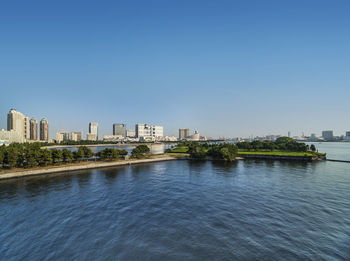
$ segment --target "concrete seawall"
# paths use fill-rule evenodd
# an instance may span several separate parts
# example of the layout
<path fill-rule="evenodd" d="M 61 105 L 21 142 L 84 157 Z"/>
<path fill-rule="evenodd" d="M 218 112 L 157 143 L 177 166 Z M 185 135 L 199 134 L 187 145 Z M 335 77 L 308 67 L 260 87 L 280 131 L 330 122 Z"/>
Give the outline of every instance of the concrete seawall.
<path fill-rule="evenodd" d="M 243 154 L 239 156 L 242 157 L 245 159 L 259 159 L 276 160 L 280 160 L 299 161 L 309 161 L 309 162 L 321 159 L 321 158 L 309 156 L 287 156 L 269 155 L 250 154 L 249 155 L 245 154 Z"/>
<path fill-rule="evenodd" d="M 11 179 L 25 177 L 54 173 L 67 172 L 87 169 L 104 168 L 109 167 L 113 167 L 127 165 L 157 162 L 173 160 L 178 160 L 174 157 L 160 157 L 162 158 L 147 159 L 129 160 L 109 162 L 88 162 L 85 164 L 69 166 L 45 167 L 39 168 L 41 169 L 19 171 L 0 174 L 0 180 Z"/>

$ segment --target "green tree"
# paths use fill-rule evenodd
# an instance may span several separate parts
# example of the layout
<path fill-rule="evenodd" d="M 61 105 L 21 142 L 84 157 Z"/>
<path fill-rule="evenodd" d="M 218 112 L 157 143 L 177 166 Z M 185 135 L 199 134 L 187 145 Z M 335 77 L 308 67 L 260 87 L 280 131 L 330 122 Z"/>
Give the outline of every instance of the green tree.
<path fill-rule="evenodd" d="M 75 161 L 80 162 L 83 160 L 85 155 L 84 154 L 84 149 L 83 151 L 82 147 L 79 147 L 78 151 L 74 152 L 73 153 Z"/>
<path fill-rule="evenodd" d="M 62 150 L 58 149 L 54 149 L 50 150 L 52 156 L 52 160 L 54 164 L 55 163 L 58 164 L 62 162 L 63 158 L 63 154 Z"/>
<path fill-rule="evenodd" d="M 311 144 L 310 146 L 310 150 L 313 152 L 317 151 L 316 150 L 316 148 L 314 144 Z"/>
<path fill-rule="evenodd" d="M 139 145 L 133 149 L 131 153 L 132 157 L 138 158 L 142 158 L 146 156 L 145 155 L 149 153 L 150 151 L 149 147 L 146 145 Z"/>
<path fill-rule="evenodd" d="M 34 167 L 38 165 L 39 164 L 38 161 L 40 153 L 40 147 L 32 146 L 26 146 L 24 150 L 25 163 L 24 166 L 27 167 Z"/>
<path fill-rule="evenodd" d="M 18 151 L 16 147 L 10 145 L 6 150 L 4 156 L 4 164 L 7 165 L 8 168 L 12 168 L 16 167 L 18 158 Z"/>
<path fill-rule="evenodd" d="M 84 158 L 87 160 L 92 157 L 94 156 L 94 154 L 91 150 L 91 149 L 85 146 L 80 146 L 82 147 L 78 148 L 82 150 L 84 154 Z"/>
<path fill-rule="evenodd" d="M 40 152 L 39 158 L 38 163 L 39 161 L 39 165 L 43 166 L 47 166 L 51 164 L 52 164 L 52 156 L 50 151 L 46 149 L 42 149 Z"/>
<path fill-rule="evenodd" d="M 3 168 L 3 166 L 5 155 L 5 147 L 4 145 L 0 147 L 0 168 Z"/>
<path fill-rule="evenodd" d="M 73 161 L 73 154 L 70 150 L 66 149 L 63 149 L 62 152 L 62 159 L 64 163 L 69 163 Z"/>

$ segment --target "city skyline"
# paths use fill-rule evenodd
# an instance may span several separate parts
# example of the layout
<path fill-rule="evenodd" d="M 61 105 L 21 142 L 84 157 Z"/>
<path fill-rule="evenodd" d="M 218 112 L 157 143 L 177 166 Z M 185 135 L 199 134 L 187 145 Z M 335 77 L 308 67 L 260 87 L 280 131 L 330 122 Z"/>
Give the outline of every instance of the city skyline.
<path fill-rule="evenodd" d="M 290 130 L 293 136 L 315 133 L 319 136 L 323 130 L 333 129 L 335 135 L 344 135 L 350 128 L 348 98 L 350 94 L 348 73 L 349 69 L 350 41 L 348 12 L 349 2 L 339 1 L 337 5 L 331 5 L 328 1 L 255 1 L 251 3 L 232 1 L 211 2 L 181 1 L 166 3 L 162 1 L 114 2 L 98 5 L 84 1 L 75 3 L 61 2 L 53 6 L 43 3 L 38 6 L 29 2 L 20 5 L 10 2 L 2 3 L 0 22 L 5 25 L 0 43 L 1 61 L 0 93 L 5 94 L 0 106 L 0 128 L 6 129 L 6 114 L 10 107 L 39 119 L 44 116 L 50 121 L 49 135 L 52 139 L 57 131 L 81 131 L 87 133 L 87 124 L 92 121 L 98 122 L 101 136 L 111 133 L 111 125 L 116 122 L 124 122 L 128 129 L 138 123 L 146 122 L 151 124 L 164 126 L 164 135 L 177 135 L 179 127 L 186 127 L 212 137 L 239 137 L 278 134 L 287 135 Z"/>

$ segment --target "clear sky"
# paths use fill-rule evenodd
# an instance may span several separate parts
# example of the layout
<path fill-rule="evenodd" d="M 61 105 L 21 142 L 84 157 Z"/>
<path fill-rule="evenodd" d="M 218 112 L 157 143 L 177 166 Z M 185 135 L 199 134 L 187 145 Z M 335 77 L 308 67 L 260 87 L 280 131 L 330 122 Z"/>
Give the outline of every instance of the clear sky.
<path fill-rule="evenodd" d="M 45 117 L 49 120 L 51 138 L 59 130 L 87 132 L 89 121 L 97 121 L 100 125 L 100 134 L 112 134 L 112 123 L 126 123 L 128 128 L 134 128 L 135 123 L 163 124 L 166 134 L 177 135 L 179 127 L 188 127 L 205 135 L 216 137 L 222 135 L 230 137 L 272 134 L 285 134 L 289 131 L 294 135 L 315 133 L 320 134 L 322 130 L 333 129 L 337 135 L 350 129 L 350 1 L 295 0 L 257 1 L 207 1 L 201 0 L 151 1 L 18 1 L 0 1 L 0 128 L 6 128 L 6 115 L 11 107 L 38 119 Z"/>

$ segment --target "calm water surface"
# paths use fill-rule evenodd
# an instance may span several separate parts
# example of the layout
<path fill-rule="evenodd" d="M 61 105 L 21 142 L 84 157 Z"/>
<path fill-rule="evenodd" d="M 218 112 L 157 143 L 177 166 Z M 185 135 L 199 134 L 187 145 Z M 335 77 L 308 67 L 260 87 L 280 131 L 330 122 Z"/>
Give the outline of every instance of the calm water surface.
<path fill-rule="evenodd" d="M 0 260 L 7 260 L 346 260 L 350 258 L 350 164 L 333 162 L 301 163 L 258 161 L 242 161 L 230 164 L 207 162 L 173 161 L 78 172 L 73 174 L 55 175 L 0 182 Z"/>

